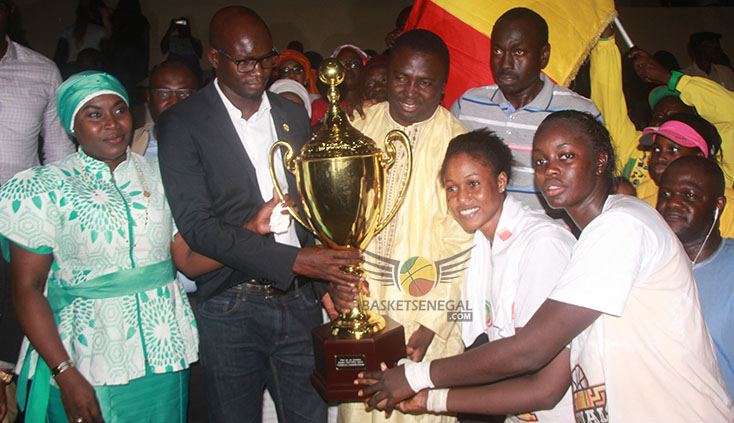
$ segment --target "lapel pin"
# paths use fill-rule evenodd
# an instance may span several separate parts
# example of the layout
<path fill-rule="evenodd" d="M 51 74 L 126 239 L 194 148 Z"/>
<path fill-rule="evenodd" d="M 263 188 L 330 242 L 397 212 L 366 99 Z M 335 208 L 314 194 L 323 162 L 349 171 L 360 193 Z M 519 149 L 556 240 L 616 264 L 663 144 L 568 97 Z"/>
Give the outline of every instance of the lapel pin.
<path fill-rule="evenodd" d="M 286 123 L 283 124 L 283 129 L 287 132 L 289 132 L 289 125 Z"/>

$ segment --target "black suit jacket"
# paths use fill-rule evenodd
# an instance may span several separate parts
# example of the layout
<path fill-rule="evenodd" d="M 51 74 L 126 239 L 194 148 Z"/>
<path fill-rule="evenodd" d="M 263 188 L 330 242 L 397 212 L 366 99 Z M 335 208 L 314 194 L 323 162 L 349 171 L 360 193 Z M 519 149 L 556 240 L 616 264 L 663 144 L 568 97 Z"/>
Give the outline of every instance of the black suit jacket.
<path fill-rule="evenodd" d="M 212 82 L 197 93 L 172 107 L 163 114 L 158 124 L 159 160 L 163 183 L 174 218 L 180 232 L 192 249 L 223 263 L 225 267 L 196 279 L 199 299 L 204 300 L 245 280 L 258 279 L 285 291 L 293 282 L 295 276 L 291 271 L 299 248 L 276 243 L 272 235 L 260 236 L 241 226 L 253 217 L 264 203 L 257 182 L 255 169 Z M 288 141 L 297 153 L 310 137 L 310 127 L 305 108 L 267 91 L 278 139 Z M 313 245 L 313 236 L 296 222 L 296 230 L 302 246 Z M 296 193 L 297 188 L 294 176 L 285 171 L 290 192 Z"/>

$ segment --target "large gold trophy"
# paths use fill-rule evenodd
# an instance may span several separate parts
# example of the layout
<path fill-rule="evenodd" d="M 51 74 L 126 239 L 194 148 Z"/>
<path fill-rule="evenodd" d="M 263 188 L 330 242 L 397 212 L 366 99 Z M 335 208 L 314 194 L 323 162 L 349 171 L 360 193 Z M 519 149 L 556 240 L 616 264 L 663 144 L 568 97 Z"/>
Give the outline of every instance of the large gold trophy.
<path fill-rule="evenodd" d="M 375 234 L 385 227 L 400 206 L 410 178 L 412 159 L 410 144 L 403 131 L 394 130 L 386 135 L 384 152 L 374 142 L 350 125 L 338 103 L 339 93 L 336 86 L 344 80 L 345 66 L 337 59 L 327 59 L 319 68 L 319 79 L 330 86 L 327 97 L 330 105 L 321 128 L 294 158 L 293 148 L 285 141 L 277 141 L 270 150 L 270 170 L 273 183 L 281 200 L 285 197 L 274 173 L 274 158 L 278 149 L 282 147 L 286 150 L 283 159 L 285 168 L 295 175 L 301 204 L 305 218 L 301 218 L 296 209 L 289 206 L 288 211 L 298 222 L 314 233 L 323 244 L 332 249 L 364 249 Z M 332 322 L 313 330 L 316 365 L 312 380 L 317 389 L 327 401 L 361 400 L 356 394 L 359 388 L 352 383 L 357 374 L 364 370 L 379 370 L 380 361 L 392 366 L 401 358 L 405 357 L 405 338 L 403 328 L 391 319 L 377 315 L 366 308 L 361 291 L 358 305 Z M 397 201 L 389 212 L 385 213 L 385 173 L 396 158 L 395 141 L 402 143 L 407 155 L 407 176 Z M 346 272 L 360 276 L 364 273 L 360 265 L 341 268 Z"/>

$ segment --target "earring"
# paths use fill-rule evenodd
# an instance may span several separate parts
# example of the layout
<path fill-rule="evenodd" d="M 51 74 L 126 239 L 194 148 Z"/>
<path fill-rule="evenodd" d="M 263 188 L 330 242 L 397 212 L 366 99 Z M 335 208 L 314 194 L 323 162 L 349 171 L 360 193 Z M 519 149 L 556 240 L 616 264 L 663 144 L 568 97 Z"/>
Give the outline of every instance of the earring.
<path fill-rule="evenodd" d="M 602 168 L 598 168 L 596 172 L 597 175 L 601 175 L 603 173 L 603 169 Z"/>

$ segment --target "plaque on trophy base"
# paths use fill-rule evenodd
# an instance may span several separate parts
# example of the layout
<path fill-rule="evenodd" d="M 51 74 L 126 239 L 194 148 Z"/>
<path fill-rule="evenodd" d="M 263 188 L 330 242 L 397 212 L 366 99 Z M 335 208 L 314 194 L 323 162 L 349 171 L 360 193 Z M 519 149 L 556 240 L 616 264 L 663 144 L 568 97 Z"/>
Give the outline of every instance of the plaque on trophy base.
<path fill-rule="evenodd" d="M 366 399 L 357 396 L 357 392 L 364 387 L 353 383 L 359 373 L 363 371 L 375 371 L 380 370 L 380 363 L 384 362 L 390 367 L 394 367 L 399 359 L 406 357 L 406 342 L 403 327 L 389 317 L 384 316 L 386 323 L 386 327 L 371 337 L 356 339 L 346 339 L 332 335 L 331 322 L 316 328 L 312 332 L 316 365 L 312 378 L 312 382 L 322 397 L 328 402 L 360 401 Z"/>

